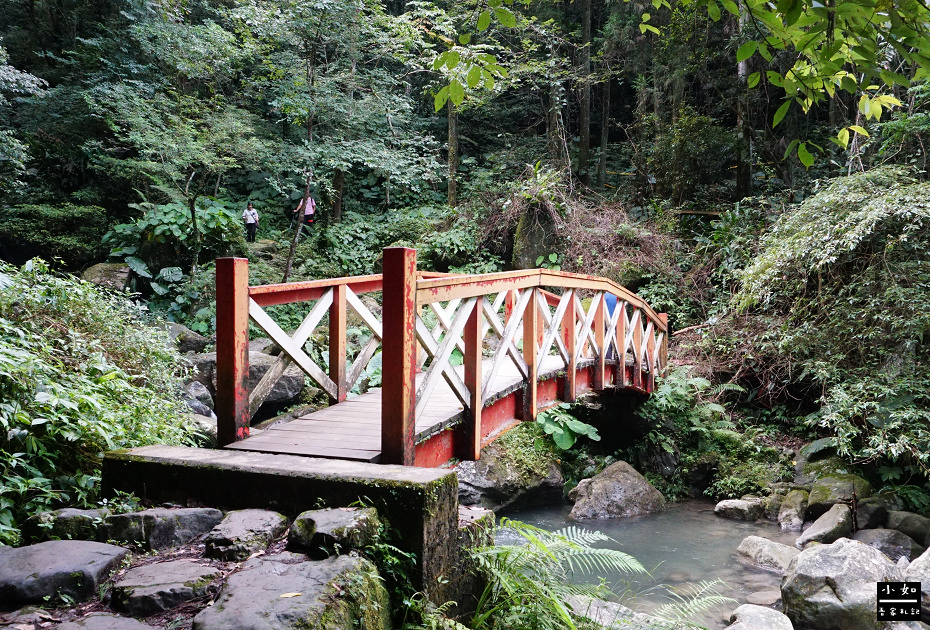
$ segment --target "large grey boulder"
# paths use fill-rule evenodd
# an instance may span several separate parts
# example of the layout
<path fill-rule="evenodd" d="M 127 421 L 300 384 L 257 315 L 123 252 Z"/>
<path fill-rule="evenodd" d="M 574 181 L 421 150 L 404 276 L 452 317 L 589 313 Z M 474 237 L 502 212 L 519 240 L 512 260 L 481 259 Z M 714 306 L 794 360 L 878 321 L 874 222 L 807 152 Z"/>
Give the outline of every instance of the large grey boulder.
<path fill-rule="evenodd" d="M 128 554 L 128 550 L 117 546 L 90 541 L 71 540 L 67 541 L 49 541 L 20 548 L 0 547 L 0 608 L 15 608 L 25 604 L 45 602 L 47 598 L 68 597 L 76 601 L 83 601 L 94 596 L 99 586 Z"/>
<path fill-rule="evenodd" d="M 896 562 L 903 557 L 909 561 L 921 555 L 926 549 L 910 537 L 899 531 L 891 529 L 869 529 L 856 532 L 851 538 L 864 543 L 877 549 Z"/>
<path fill-rule="evenodd" d="M 865 499 L 873 494 L 872 486 L 862 477 L 852 474 L 834 474 L 817 479 L 812 485 L 808 499 L 806 515 L 806 520 L 815 520 L 830 509 L 834 505 L 841 503 L 851 505 L 855 494 L 858 499 Z"/>
<path fill-rule="evenodd" d="M 495 511 L 508 507 L 520 505 L 546 504 L 562 500 L 564 482 L 558 462 L 554 459 L 542 470 L 519 470 L 510 463 L 499 445 L 492 443 L 482 449 L 480 459 L 476 461 L 464 461 L 455 466 L 459 484 L 459 502 L 463 505 L 475 505 Z"/>
<path fill-rule="evenodd" d="M 784 614 L 767 607 L 749 604 L 745 604 L 738 607 L 733 613 L 730 618 L 731 625 L 727 626 L 728 630 L 794 630 L 791 620 Z"/>
<path fill-rule="evenodd" d="M 930 606 L 930 549 L 911 561 L 904 571 L 905 581 L 920 582 L 922 586 L 922 600 L 925 606 Z"/>
<path fill-rule="evenodd" d="M 174 342 L 181 353 L 193 352 L 194 353 L 201 353 L 211 341 L 183 325 L 175 322 L 168 322 L 166 326 L 170 339 Z"/>
<path fill-rule="evenodd" d="M 884 527 L 887 521 L 888 511 L 885 499 L 880 496 L 872 496 L 857 502 L 856 515 L 856 521 L 858 529 L 871 529 Z"/>
<path fill-rule="evenodd" d="M 108 613 L 94 612 L 81 619 L 64 623 L 58 626 L 56 630 L 151 630 L 152 626 L 132 618 L 122 617 Z"/>
<path fill-rule="evenodd" d="M 327 629 L 360 628 L 367 630 L 391 630 L 391 615 L 387 593 L 373 565 L 361 557 L 343 555 L 320 561 L 309 561 L 296 554 L 281 554 L 253 559 L 244 564 L 242 569 L 229 577 L 216 598 L 214 605 L 198 613 L 193 621 L 193 630 L 261 630 L 311 628 Z"/>
<path fill-rule="evenodd" d="M 875 583 L 879 581 L 903 581 L 903 572 L 889 558 L 874 548 L 857 541 L 843 538 L 831 544 L 814 545 L 804 550 L 791 562 L 782 582 L 783 609 L 797 630 L 874 630 L 879 627 L 876 621 L 876 609 L 877 591 Z"/>
<path fill-rule="evenodd" d="M 850 535 L 852 531 L 852 517 L 850 508 L 842 504 L 836 504 L 820 517 L 805 531 L 798 538 L 795 543 L 798 548 L 802 548 L 812 542 L 825 543 L 831 543 L 840 538 Z"/>
<path fill-rule="evenodd" d="M 898 530 L 909 536 L 925 547 L 930 546 L 930 518 L 925 517 L 920 515 L 905 511 L 889 511 L 886 523 L 887 528 Z"/>
<path fill-rule="evenodd" d="M 100 286 L 118 291 L 122 291 L 128 288 L 130 269 L 127 265 L 120 263 L 98 263 L 85 270 L 82 275 L 82 279 L 86 281 Z"/>
<path fill-rule="evenodd" d="M 609 466 L 596 476 L 581 481 L 569 494 L 569 499 L 575 502 L 569 517 L 575 519 L 612 518 L 637 516 L 661 511 L 666 508 L 665 498 L 645 478 L 626 462 L 619 461 Z"/>
<path fill-rule="evenodd" d="M 135 544 L 150 550 L 158 550 L 183 545 L 213 529 L 223 518 L 222 512 L 212 508 L 155 508 L 133 513 L 110 515 L 106 520 L 110 539 L 121 542 Z"/>
<path fill-rule="evenodd" d="M 780 573 L 784 573 L 792 559 L 800 553 L 798 549 L 757 536 L 748 536 L 742 541 L 737 549 L 737 555 L 753 564 L 762 568 Z"/>
<path fill-rule="evenodd" d="M 714 514 L 721 517 L 739 520 L 754 521 L 758 519 L 763 515 L 764 508 L 760 499 L 728 499 L 717 503 L 714 510 Z"/>
<path fill-rule="evenodd" d="M 801 531 L 803 526 L 807 506 L 808 492 L 804 490 L 795 489 L 788 492 L 782 502 L 778 516 L 778 523 L 782 531 Z"/>
<path fill-rule="evenodd" d="M 96 540 L 99 536 L 98 530 L 103 529 L 104 519 L 110 511 L 103 509 L 86 510 L 70 508 L 66 508 L 49 512 L 40 513 L 29 518 L 23 523 L 22 531 L 24 539 L 29 542 L 37 542 L 50 539 L 67 540 Z"/>
<path fill-rule="evenodd" d="M 135 616 L 147 616 L 168 610 L 188 601 L 206 595 L 211 582 L 222 575 L 222 571 L 214 567 L 203 566 L 191 560 L 186 559 L 149 564 L 135 567 L 126 572 L 113 586 L 112 597 L 117 606 Z"/>
<path fill-rule="evenodd" d="M 185 392 L 189 398 L 196 400 L 208 408 L 212 410 L 214 409 L 214 399 L 209 389 L 202 383 L 198 381 L 191 381 L 185 385 Z"/>
<path fill-rule="evenodd" d="M 777 521 L 781 511 L 781 507 L 785 499 L 785 495 L 776 493 L 773 493 L 762 499 L 763 511 L 763 516 L 768 520 Z"/>
<path fill-rule="evenodd" d="M 209 532 L 205 540 L 205 556 L 228 561 L 240 561 L 248 558 L 251 554 L 265 549 L 276 539 L 283 535 L 288 526 L 287 518 L 280 513 L 268 510 L 249 509 L 229 512 L 221 522 Z"/>
<path fill-rule="evenodd" d="M 288 548 L 305 551 L 312 557 L 321 558 L 348 552 L 353 549 L 361 549 L 375 542 L 379 535 L 380 521 L 374 508 L 337 508 L 333 509 L 314 510 L 303 512 L 295 520 L 291 528 L 288 539 Z"/>
<path fill-rule="evenodd" d="M 272 407 L 283 407 L 295 403 L 303 390 L 305 383 L 305 375 L 299 367 L 291 363 L 284 371 L 263 403 Z M 216 352 L 191 355 L 190 359 L 196 369 L 192 379 L 201 382 L 212 392 L 216 392 Z M 249 352 L 249 364 L 248 387 L 250 393 L 278 358 L 262 352 Z"/>

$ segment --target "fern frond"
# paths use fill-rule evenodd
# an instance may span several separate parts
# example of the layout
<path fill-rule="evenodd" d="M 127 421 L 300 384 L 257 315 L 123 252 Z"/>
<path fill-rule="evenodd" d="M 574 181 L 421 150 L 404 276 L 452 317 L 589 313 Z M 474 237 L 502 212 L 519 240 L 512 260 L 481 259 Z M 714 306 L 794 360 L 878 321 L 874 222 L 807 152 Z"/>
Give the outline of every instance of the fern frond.
<path fill-rule="evenodd" d="M 718 594 L 717 588 L 724 584 L 720 578 L 712 581 L 703 581 L 677 590 L 673 589 L 669 590 L 668 596 L 677 601 L 658 607 L 651 615 L 664 620 L 676 623 L 691 623 L 686 620 L 716 606 L 736 603 L 735 599 Z"/>
<path fill-rule="evenodd" d="M 605 549 L 588 549 L 568 551 L 563 558 L 564 562 L 574 571 L 582 570 L 589 573 L 596 569 L 604 571 L 613 571 L 625 573 L 646 573 L 646 569 L 633 557 L 619 550 Z"/>
<path fill-rule="evenodd" d="M 558 536 L 563 538 L 567 541 L 578 545 L 589 546 L 595 542 L 612 541 L 613 539 L 599 531 L 582 528 L 572 525 L 553 532 L 553 536 Z"/>

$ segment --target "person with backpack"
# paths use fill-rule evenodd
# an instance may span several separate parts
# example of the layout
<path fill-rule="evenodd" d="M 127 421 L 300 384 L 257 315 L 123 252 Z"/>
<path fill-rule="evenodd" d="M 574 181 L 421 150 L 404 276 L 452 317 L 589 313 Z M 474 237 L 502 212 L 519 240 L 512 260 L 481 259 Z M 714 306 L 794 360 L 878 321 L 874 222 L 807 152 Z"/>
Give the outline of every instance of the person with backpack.
<path fill-rule="evenodd" d="M 253 202 L 249 201 L 246 208 L 243 212 L 242 216 L 246 229 L 247 242 L 255 242 L 257 228 L 259 223 L 259 215 L 257 211 L 253 206 Z"/>

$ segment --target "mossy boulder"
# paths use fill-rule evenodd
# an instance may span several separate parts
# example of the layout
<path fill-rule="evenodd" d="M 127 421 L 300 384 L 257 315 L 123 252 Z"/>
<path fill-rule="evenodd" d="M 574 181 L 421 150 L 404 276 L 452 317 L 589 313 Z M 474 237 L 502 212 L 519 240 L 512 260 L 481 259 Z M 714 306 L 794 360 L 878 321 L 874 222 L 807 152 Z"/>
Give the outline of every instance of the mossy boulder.
<path fill-rule="evenodd" d="M 54 539 L 63 540 L 96 540 L 101 537 L 100 532 L 104 530 L 104 518 L 109 514 L 109 510 L 101 509 L 85 510 L 69 508 L 49 512 L 45 512 L 32 516 L 24 522 L 22 530 L 24 539 L 29 542 L 35 542 Z"/>
<path fill-rule="evenodd" d="M 388 595 L 376 568 L 362 557 L 343 555 L 319 561 L 307 561 L 306 556 L 286 553 L 249 560 L 240 570 L 229 577 L 211 606 L 197 614 L 193 621 L 192 630 L 266 630 L 272 628 L 339 630 L 347 628 L 363 628 L 367 630 L 390 630 L 392 626 Z"/>
<path fill-rule="evenodd" d="M 363 549 L 377 541 L 379 534 L 381 523 L 376 510 L 372 508 L 337 508 L 333 509 L 312 510 L 301 513 L 294 521 L 288 539 L 288 548 L 295 550 L 302 550 L 312 557 L 323 558 L 348 552 L 354 549 Z"/>
<path fill-rule="evenodd" d="M 782 531 L 801 531 L 804 521 L 804 517 L 806 512 L 809 492 L 803 490 L 796 489 L 788 492 L 785 496 L 781 504 L 778 516 L 778 522 Z"/>
<path fill-rule="evenodd" d="M 228 561 L 240 561 L 246 559 L 253 553 L 264 550 L 287 531 L 288 521 L 284 515 L 270 510 L 249 509 L 229 512 L 220 523 L 209 532 L 205 540 L 205 556 Z"/>
<path fill-rule="evenodd" d="M 807 520 L 817 519 L 834 505 L 841 503 L 852 504 L 854 495 L 859 499 L 869 498 L 873 493 L 873 489 L 870 483 L 858 475 L 850 474 L 840 474 L 836 473 L 816 479 L 809 494 L 806 515 Z"/>

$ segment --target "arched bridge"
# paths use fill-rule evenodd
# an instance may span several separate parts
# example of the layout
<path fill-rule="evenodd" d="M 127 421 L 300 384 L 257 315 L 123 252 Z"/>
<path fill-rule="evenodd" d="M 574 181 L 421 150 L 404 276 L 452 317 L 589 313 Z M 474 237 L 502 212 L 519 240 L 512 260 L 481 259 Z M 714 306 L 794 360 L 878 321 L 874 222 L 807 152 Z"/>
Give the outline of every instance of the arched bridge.
<path fill-rule="evenodd" d="M 667 361 L 667 320 L 632 292 L 607 279 L 542 269 L 477 275 L 459 275 L 416 272 L 416 251 L 408 248 L 384 249 L 383 274 L 249 287 L 247 259 L 225 258 L 216 260 L 218 444 L 230 449 L 432 467 L 454 458 L 477 460 L 481 447 L 519 421 L 534 419 L 538 411 L 561 401 L 573 402 L 580 393 L 614 388 L 649 393 Z M 329 395 L 331 406 L 250 437 L 249 421 L 292 361 Z M 248 330 L 250 319 L 283 350 L 278 359 L 252 391 L 248 391 Z M 264 310 L 267 306 L 305 302 L 309 312 L 296 331 L 288 335 Z M 382 387 L 350 398 L 349 394 L 380 347 L 382 362 Z M 320 366 L 304 349 L 306 341 L 328 316 L 328 366 Z M 371 332 L 366 344 L 353 357 L 347 355 L 347 319 L 350 308 Z"/>

